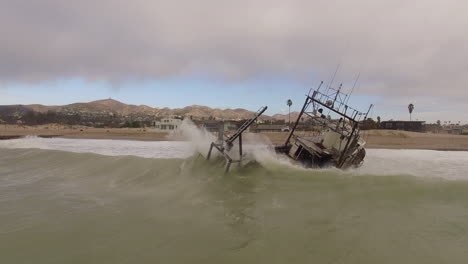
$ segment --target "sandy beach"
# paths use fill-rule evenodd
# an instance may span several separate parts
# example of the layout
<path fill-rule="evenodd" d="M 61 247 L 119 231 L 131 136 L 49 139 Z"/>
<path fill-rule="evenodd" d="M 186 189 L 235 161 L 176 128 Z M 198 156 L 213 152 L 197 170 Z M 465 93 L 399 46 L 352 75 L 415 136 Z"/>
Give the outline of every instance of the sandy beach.
<path fill-rule="evenodd" d="M 96 128 L 77 126 L 64 126 L 52 124 L 53 125 L 33 126 L 28 126 L 4 125 L 0 126 L 0 139 L 4 139 L 28 136 L 51 137 L 76 138 L 89 139 L 116 139 L 137 140 L 152 141 L 175 140 L 184 140 L 179 137 L 173 136 L 169 136 L 169 133 L 152 131 L 151 129 L 139 128 Z"/>
<path fill-rule="evenodd" d="M 171 134 L 164 132 L 157 132 L 147 128 L 94 128 L 75 126 L 63 126 L 51 124 L 53 125 L 35 126 L 0 125 L 0 139 L 7 139 L 28 136 L 53 137 L 93 139 L 121 139 L 132 140 L 155 141 L 165 141 L 184 140 L 183 136 Z M 367 141 L 366 148 L 403 149 L 419 149 L 442 150 L 461 150 L 468 151 L 468 136 L 443 134 L 422 133 L 388 130 L 371 130 L 362 132 Z M 274 144 L 279 144 L 283 143 L 288 135 L 288 133 L 271 132 L 272 133 L 260 133 Z"/>

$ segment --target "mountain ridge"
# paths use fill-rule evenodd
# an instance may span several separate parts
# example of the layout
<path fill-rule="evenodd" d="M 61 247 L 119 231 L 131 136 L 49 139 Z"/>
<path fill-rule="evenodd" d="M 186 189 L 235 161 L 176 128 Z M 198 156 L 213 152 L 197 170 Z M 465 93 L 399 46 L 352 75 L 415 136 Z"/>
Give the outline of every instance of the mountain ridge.
<path fill-rule="evenodd" d="M 198 118 L 235 119 L 247 119 L 253 116 L 255 112 L 241 108 L 228 108 L 224 109 L 218 108 L 213 108 L 201 105 L 192 105 L 180 108 L 169 108 L 167 107 L 161 108 L 144 105 L 139 105 L 127 104 L 114 99 L 103 99 L 87 102 L 80 102 L 64 105 L 51 105 L 33 104 L 25 105 L 21 104 L 11 105 L 0 105 L 0 116 L 5 114 L 12 113 L 16 109 L 23 113 L 29 111 L 45 114 L 49 112 L 64 113 L 71 115 L 75 114 L 82 115 L 91 115 L 95 114 L 104 115 L 119 115 L 125 117 L 145 116 L 162 117 L 178 116 Z M 263 115 L 260 119 L 273 119 L 287 120 L 287 115 L 277 114 L 273 116 Z"/>

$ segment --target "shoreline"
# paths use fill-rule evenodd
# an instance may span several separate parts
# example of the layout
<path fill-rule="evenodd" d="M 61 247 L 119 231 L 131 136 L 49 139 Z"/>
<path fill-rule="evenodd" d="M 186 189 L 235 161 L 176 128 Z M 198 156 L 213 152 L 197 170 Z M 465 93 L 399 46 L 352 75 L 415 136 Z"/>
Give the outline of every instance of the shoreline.
<path fill-rule="evenodd" d="M 55 125 L 32 127 L 9 125 L 5 126 L 0 126 L 0 140 L 6 140 L 23 138 L 29 136 L 34 136 L 42 138 L 56 138 L 83 139 L 99 139 L 122 140 L 155 141 L 187 141 L 179 134 L 171 134 L 167 132 L 162 132 L 141 128 L 99 128 L 77 127 L 67 127 Z M 425 150 L 448 151 L 468 151 L 468 136 L 458 135 L 423 133 L 401 131 L 389 130 L 369 130 L 362 131 L 362 135 L 366 140 L 366 148 L 371 149 L 414 149 Z M 261 138 L 274 145 L 282 144 L 288 136 L 288 132 L 266 132 L 264 133 L 248 133 Z"/>

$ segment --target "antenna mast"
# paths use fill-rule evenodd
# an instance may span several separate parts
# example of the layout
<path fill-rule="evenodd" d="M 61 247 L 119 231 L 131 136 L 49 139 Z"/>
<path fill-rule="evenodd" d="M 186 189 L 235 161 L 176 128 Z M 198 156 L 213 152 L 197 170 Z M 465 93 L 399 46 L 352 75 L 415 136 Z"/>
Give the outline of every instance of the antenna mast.
<path fill-rule="evenodd" d="M 349 95 L 348 96 L 347 100 L 346 100 L 345 104 L 346 106 L 348 102 L 350 97 L 351 97 L 352 94 L 358 81 L 360 77 L 360 72 L 359 72 L 356 79 L 354 83 L 351 91 Z"/>

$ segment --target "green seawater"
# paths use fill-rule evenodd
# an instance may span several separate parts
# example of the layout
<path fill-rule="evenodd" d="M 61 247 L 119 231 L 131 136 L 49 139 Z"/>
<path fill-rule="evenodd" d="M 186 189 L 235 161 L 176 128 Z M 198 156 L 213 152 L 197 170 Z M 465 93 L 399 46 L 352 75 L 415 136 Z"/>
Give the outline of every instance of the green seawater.
<path fill-rule="evenodd" d="M 115 157 L 33 149 L 0 149 L 0 264 L 33 263 L 37 264 L 70 263 L 340 263 L 468 263 L 468 181 L 439 179 L 399 175 L 388 176 L 366 175 L 355 175 L 332 170 L 305 170 L 274 163 L 263 166 L 254 166 L 223 175 L 221 167 L 203 162 L 195 157 L 187 159 L 149 159 L 127 156 Z"/>

